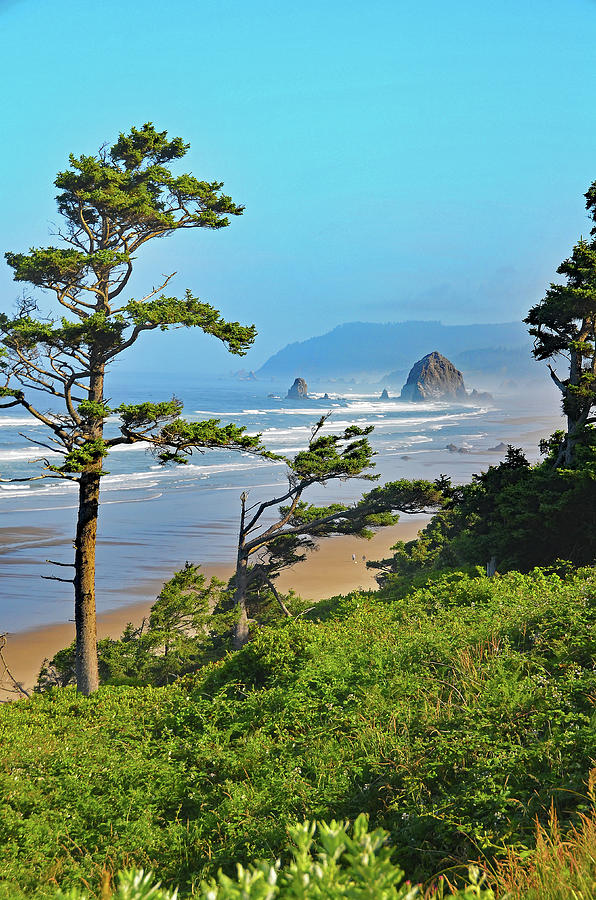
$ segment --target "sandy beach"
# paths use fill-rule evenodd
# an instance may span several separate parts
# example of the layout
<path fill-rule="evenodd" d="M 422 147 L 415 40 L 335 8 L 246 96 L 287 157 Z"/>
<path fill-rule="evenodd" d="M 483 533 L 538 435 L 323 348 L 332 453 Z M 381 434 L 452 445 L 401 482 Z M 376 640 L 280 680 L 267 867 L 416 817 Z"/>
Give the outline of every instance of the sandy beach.
<path fill-rule="evenodd" d="M 306 561 L 283 574 L 278 581 L 279 588 L 286 593 L 291 588 L 303 597 L 314 601 L 360 588 L 369 589 L 376 587 L 373 571 L 366 569 L 366 559 L 380 559 L 387 555 L 390 547 L 399 540 L 407 541 L 415 537 L 418 531 L 428 520 L 428 516 L 412 516 L 395 526 L 382 530 L 369 541 L 347 536 L 330 538 L 322 542 L 319 550 L 310 554 Z M 74 623 L 68 622 L 33 628 L 7 635 L 3 656 L 14 678 L 28 690 L 32 689 L 44 659 L 49 658 L 74 640 Z M 98 614 L 98 637 L 119 637 L 127 623 L 139 624 L 149 612 L 152 602 L 134 602 L 134 591 L 129 593 L 131 603 Z M 202 567 L 207 575 L 227 580 L 232 575 L 232 564 L 223 562 Z M 165 579 L 153 578 L 139 586 L 139 592 L 145 595 L 149 592 L 157 596 Z M 16 699 L 16 694 L 0 689 L 0 700 Z M 6 672 L 0 667 L 0 685 L 4 686 L 7 682 Z"/>

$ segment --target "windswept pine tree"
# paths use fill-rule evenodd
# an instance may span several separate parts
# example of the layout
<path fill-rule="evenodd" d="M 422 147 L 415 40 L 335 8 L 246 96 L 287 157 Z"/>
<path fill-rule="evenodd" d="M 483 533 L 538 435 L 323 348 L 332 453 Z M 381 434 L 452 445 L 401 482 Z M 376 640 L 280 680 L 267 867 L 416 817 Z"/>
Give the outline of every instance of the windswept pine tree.
<path fill-rule="evenodd" d="M 548 360 L 551 378 L 561 392 L 563 410 L 567 418 L 567 429 L 555 461 L 556 467 L 574 465 L 576 458 L 576 447 L 582 440 L 586 426 L 595 423 L 591 413 L 596 403 L 596 239 L 587 242 L 582 237 L 574 247 L 571 256 L 562 262 L 556 272 L 566 277 L 566 284 L 552 284 L 541 301 L 531 308 L 524 322 L 530 325 L 529 332 L 535 339 L 533 355 L 539 360 Z M 586 207 L 596 223 L 596 181 L 586 193 Z M 559 375 L 549 361 L 561 357 L 567 361 L 568 376 Z M 596 224 L 591 233 L 596 236 Z"/>
<path fill-rule="evenodd" d="M 259 441 L 234 425 L 220 426 L 219 420 L 188 422 L 180 418 L 181 404 L 175 399 L 158 403 L 124 404 L 113 410 L 107 407 L 104 384 L 109 365 L 137 342 L 145 332 L 180 327 L 197 328 L 223 342 L 232 353 L 243 355 L 256 337 L 254 327 L 226 321 L 216 309 L 187 290 L 180 298 L 163 293 L 172 275 L 137 301 L 125 295 L 135 261 L 148 242 L 184 229 L 220 229 L 229 225 L 230 216 L 240 216 L 244 209 L 222 192 L 222 183 L 202 181 L 189 174 L 175 174 L 170 165 L 185 156 L 190 146 L 177 136 L 171 140 L 150 123 L 121 135 L 114 145 L 93 156 L 70 156 L 70 166 L 56 177 L 58 209 L 65 223 L 59 234 L 60 246 L 30 249 L 29 253 L 6 253 L 16 281 L 51 292 L 61 309 L 60 314 L 43 315 L 34 299 L 21 300 L 15 316 L 0 315 L 3 384 L 0 388 L 1 408 L 21 407 L 47 428 L 48 437 L 40 446 L 62 456 L 59 465 L 47 458 L 38 477 L 68 479 L 78 483 L 78 516 L 75 539 L 74 576 L 77 689 L 88 695 L 98 687 L 95 611 L 95 555 L 100 486 L 105 457 L 118 445 L 150 441 L 163 461 L 184 462 L 193 451 L 209 447 L 225 447 L 239 450 L 258 451 Z M 107 438 L 103 432 L 107 416 L 119 416 L 120 434 Z M 45 411 L 37 399 L 47 393 L 53 400 L 54 411 Z"/>
<path fill-rule="evenodd" d="M 319 539 L 335 535 L 354 535 L 371 539 L 375 529 L 394 524 L 399 520 L 399 512 L 409 513 L 422 512 L 437 508 L 441 503 L 441 490 L 434 484 L 421 480 L 412 481 L 402 480 L 384 484 L 365 494 L 357 503 L 350 505 L 335 503 L 319 506 L 305 502 L 302 495 L 313 486 L 351 479 L 376 480 L 379 476 L 371 474 L 373 451 L 368 438 L 374 427 L 361 428 L 353 424 L 339 434 L 324 433 L 324 426 L 329 416 L 323 416 L 315 425 L 307 448 L 287 462 L 287 489 L 269 500 L 247 507 L 247 493 L 241 495 L 241 513 L 233 600 L 237 616 L 233 631 L 233 645 L 238 649 L 247 642 L 249 635 L 247 606 L 248 596 L 266 585 L 273 593 L 285 613 L 290 615 L 275 587 L 274 581 L 284 569 L 305 559 L 307 551 L 315 548 Z M 268 515 L 278 506 L 278 516 L 271 522 Z"/>

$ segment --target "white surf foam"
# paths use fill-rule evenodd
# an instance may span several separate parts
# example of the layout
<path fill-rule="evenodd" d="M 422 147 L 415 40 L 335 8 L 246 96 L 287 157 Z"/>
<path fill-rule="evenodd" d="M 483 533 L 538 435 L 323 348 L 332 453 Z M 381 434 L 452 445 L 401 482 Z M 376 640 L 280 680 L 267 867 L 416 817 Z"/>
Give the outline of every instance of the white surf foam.
<path fill-rule="evenodd" d="M 59 456 L 59 453 L 42 447 L 36 447 L 32 445 L 29 447 L 11 449 L 0 450 L 0 461 L 9 461 L 30 460 L 42 458 L 48 456 Z"/>

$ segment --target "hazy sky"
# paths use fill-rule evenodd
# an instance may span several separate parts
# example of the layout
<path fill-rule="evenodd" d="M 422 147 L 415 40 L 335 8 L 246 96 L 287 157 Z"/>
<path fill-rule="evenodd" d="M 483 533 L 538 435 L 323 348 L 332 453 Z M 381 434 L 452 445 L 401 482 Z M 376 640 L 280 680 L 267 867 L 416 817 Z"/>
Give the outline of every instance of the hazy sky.
<path fill-rule="evenodd" d="M 184 166 L 200 178 L 221 180 L 234 199 L 246 205 L 246 214 L 222 232 L 189 232 L 148 246 L 132 290 L 137 296 L 163 272 L 177 271 L 176 290 L 188 287 L 232 319 L 256 323 L 260 336 L 245 362 L 226 355 L 213 339 L 177 334 L 164 343 L 177 368 L 189 361 L 199 368 L 256 367 L 283 344 L 320 333 L 344 321 L 397 321 L 410 318 L 442 320 L 447 323 L 502 321 L 521 318 L 542 293 L 579 234 L 590 231 L 582 195 L 596 176 L 596 0 L 427 0 L 359 0 L 186 0 L 85 3 L 78 0 L 0 0 L 3 141 L 1 251 L 47 245 L 55 215 L 53 179 L 71 153 L 91 153 L 125 129 L 148 121 L 192 143 Z M 2 309 L 10 309 L 19 290 L 5 265 L 1 266 Z M 153 335 L 134 360 L 137 368 L 154 365 L 162 337 Z"/>

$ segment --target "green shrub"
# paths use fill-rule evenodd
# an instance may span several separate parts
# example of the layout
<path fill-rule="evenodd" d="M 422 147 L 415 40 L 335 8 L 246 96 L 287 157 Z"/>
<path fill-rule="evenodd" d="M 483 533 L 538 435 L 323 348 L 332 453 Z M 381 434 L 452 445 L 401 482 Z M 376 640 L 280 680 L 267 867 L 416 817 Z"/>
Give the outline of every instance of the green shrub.
<path fill-rule="evenodd" d="M 415 882 L 441 871 L 464 875 L 471 860 L 500 858 L 508 848 L 523 852 L 534 847 L 535 817 L 545 823 L 552 802 L 564 828 L 589 809 L 584 783 L 596 753 L 593 698 L 596 694 L 596 579 L 592 569 L 564 578 L 539 571 L 493 578 L 452 575 L 404 596 L 355 594 L 325 605 L 325 621 L 299 619 L 280 628 L 264 628 L 247 647 L 166 688 L 106 687 L 85 700 L 68 687 L 0 708 L 0 898 L 51 896 L 57 882 L 65 890 L 87 881 L 92 887 L 119 870 L 132 867 L 152 870 L 168 889 L 178 884 L 184 898 L 221 868 L 226 876 L 255 859 L 287 859 L 289 826 L 305 819 L 353 819 L 362 811 L 391 834 L 397 862 Z"/>
<path fill-rule="evenodd" d="M 471 483 L 454 487 L 445 479 L 441 483 L 445 496 L 449 498 L 445 508 L 439 511 L 415 540 L 395 544 L 393 557 L 367 565 L 382 570 L 378 577 L 380 584 L 396 576 L 410 576 L 415 573 L 486 565 L 493 557 L 500 572 L 514 569 L 526 572 L 537 566 L 556 566 L 563 560 L 577 566 L 594 565 L 596 541 L 596 430 L 590 426 L 585 432 L 586 444 L 579 449 L 576 467 L 569 469 L 554 469 L 552 457 L 536 466 L 529 466 L 521 451 L 510 446 L 502 463 L 472 477 Z"/>
<path fill-rule="evenodd" d="M 201 885 L 196 896 L 202 900 L 320 900 L 340 900 L 347 897 L 356 900 L 411 900 L 422 895 L 419 887 L 403 882 L 404 872 L 391 861 L 391 850 L 387 845 L 387 833 L 381 829 L 369 832 L 367 817 L 360 814 L 350 830 L 344 822 L 306 823 L 290 827 L 292 859 L 283 867 L 279 859 L 274 863 L 262 861 L 247 867 L 238 864 L 236 877 L 229 877 L 220 872 L 217 878 Z M 142 871 L 124 871 L 119 875 L 115 891 L 103 894 L 111 900 L 175 900 L 177 894 L 163 889 L 150 873 L 146 874 Z M 488 888 L 483 888 L 484 878 L 473 866 L 469 872 L 470 884 L 458 892 L 439 895 L 461 900 L 494 900 L 494 893 Z M 67 893 L 58 892 L 54 900 L 87 900 L 89 894 L 76 888 Z M 429 900 L 438 896 L 434 891 L 426 895 Z"/>

